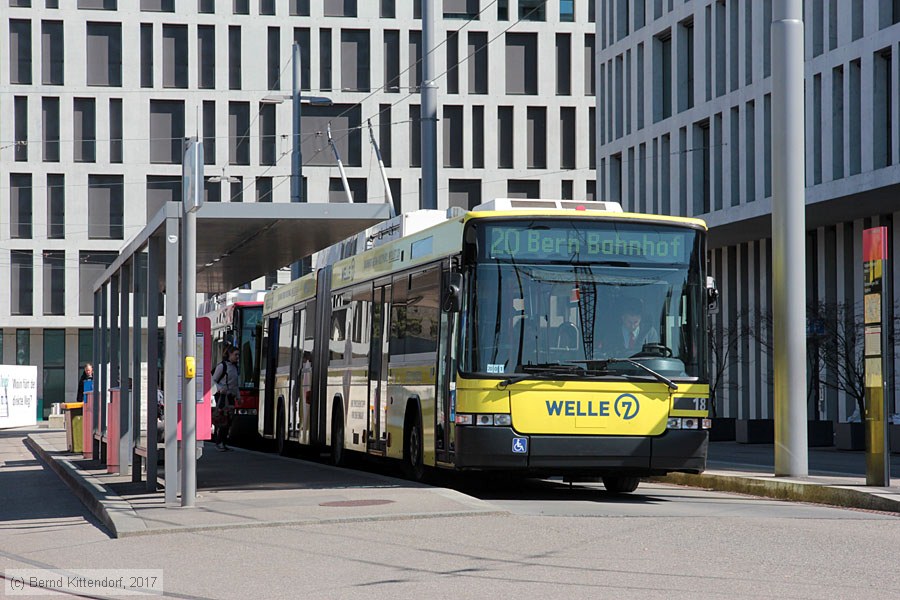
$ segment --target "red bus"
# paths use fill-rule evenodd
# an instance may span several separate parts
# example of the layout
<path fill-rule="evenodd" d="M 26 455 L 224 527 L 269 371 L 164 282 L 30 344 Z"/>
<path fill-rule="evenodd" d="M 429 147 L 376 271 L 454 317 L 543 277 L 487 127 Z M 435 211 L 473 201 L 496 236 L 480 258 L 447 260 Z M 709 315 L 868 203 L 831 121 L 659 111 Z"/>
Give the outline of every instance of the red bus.
<path fill-rule="evenodd" d="M 232 438 L 256 437 L 258 432 L 259 384 L 262 337 L 262 314 L 265 291 L 238 290 L 215 296 L 202 304 L 198 311 L 198 317 L 206 317 L 210 318 L 212 348 L 211 363 L 213 370 L 221 362 L 223 351 L 226 345 L 235 345 L 240 351 L 240 360 L 238 364 L 240 395 L 235 404 L 235 415 L 230 432 Z"/>

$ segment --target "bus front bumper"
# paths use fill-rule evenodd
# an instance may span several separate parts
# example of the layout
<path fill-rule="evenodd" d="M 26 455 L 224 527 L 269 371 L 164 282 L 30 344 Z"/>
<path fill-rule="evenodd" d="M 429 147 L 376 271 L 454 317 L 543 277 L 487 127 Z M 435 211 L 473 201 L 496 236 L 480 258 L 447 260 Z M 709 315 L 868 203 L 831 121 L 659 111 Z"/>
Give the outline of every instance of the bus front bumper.
<path fill-rule="evenodd" d="M 655 475 L 675 471 L 700 473 L 705 469 L 708 446 L 708 433 L 704 430 L 668 430 L 658 436 L 589 436 L 567 435 L 522 435 L 507 427 L 458 426 L 456 430 L 455 465 L 461 469 L 502 470 L 530 472 L 545 474 L 586 473 L 598 473 L 614 471 L 628 471 L 648 475 Z"/>

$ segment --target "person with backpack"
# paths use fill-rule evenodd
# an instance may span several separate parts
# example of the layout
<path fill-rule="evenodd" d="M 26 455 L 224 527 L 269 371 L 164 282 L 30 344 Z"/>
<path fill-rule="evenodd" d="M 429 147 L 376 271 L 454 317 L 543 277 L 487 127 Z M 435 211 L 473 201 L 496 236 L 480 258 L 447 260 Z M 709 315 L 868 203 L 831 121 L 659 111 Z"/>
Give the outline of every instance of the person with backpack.
<path fill-rule="evenodd" d="M 224 349 L 222 360 L 217 366 L 212 375 L 212 380 L 216 385 L 216 410 L 214 422 L 215 428 L 214 442 L 220 451 L 231 451 L 226 443 L 233 416 L 235 402 L 239 394 L 237 365 L 239 358 L 239 349 L 230 345 Z"/>

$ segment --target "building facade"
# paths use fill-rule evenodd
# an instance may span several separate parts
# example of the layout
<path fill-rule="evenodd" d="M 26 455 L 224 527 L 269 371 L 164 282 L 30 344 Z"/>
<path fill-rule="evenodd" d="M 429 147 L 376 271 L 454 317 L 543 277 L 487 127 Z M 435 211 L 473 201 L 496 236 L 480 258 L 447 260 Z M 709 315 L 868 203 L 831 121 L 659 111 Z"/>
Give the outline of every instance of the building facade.
<path fill-rule="evenodd" d="M 713 322 L 714 346 L 727 354 L 718 389 L 718 415 L 746 419 L 772 419 L 771 301 L 771 170 L 772 61 L 770 30 L 773 0 L 600 0 L 597 9 L 597 159 L 599 195 L 622 202 L 627 209 L 705 218 L 710 227 L 710 269 L 721 291 L 721 307 Z M 862 279 L 862 231 L 871 226 L 886 226 L 890 234 L 890 259 L 898 256 L 900 227 L 900 99 L 896 54 L 900 51 L 900 3 L 893 0 L 820 0 L 804 2 L 807 266 L 806 288 L 810 306 L 809 347 L 809 418 L 844 422 L 855 419 L 856 403 L 841 380 L 851 373 L 836 364 L 843 358 L 861 361 Z M 845 354 L 825 348 L 825 332 L 857 340 Z M 893 319 L 897 319 L 898 264 L 891 260 Z M 897 397 L 897 355 L 889 356 L 889 392 Z"/>
<path fill-rule="evenodd" d="M 417 0 L 0 0 L 0 211 L 0 278 L 10 283 L 0 297 L 3 362 L 39 366 L 39 394 L 45 405 L 73 397 L 80 366 L 91 357 L 91 282 L 163 202 L 180 199 L 181 138 L 197 135 L 205 144 L 206 201 L 285 202 L 290 200 L 291 103 L 282 97 L 292 91 L 292 44 L 296 40 L 302 48 L 301 86 L 305 94 L 330 97 L 332 106 L 304 105 L 301 132 L 305 198 L 311 202 L 347 201 L 327 134 L 328 124 L 346 170 L 353 202 L 385 202 L 386 194 L 370 139 L 370 129 L 381 149 L 396 210 L 405 212 L 419 207 L 420 160 L 421 8 Z M 586 0 L 442 0 L 437 18 L 435 60 L 438 88 L 438 206 L 473 206 L 488 198 L 510 196 L 592 197 L 594 193 L 594 6 Z M 286 277 L 284 271 L 253 282 L 256 288 Z"/>

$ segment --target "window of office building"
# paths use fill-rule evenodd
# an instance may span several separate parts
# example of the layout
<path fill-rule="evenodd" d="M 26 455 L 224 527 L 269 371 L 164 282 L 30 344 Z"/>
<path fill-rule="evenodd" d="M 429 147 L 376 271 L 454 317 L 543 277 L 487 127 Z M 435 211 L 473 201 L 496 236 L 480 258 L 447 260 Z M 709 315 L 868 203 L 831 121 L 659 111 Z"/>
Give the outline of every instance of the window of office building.
<path fill-rule="evenodd" d="M 467 56 L 469 56 L 468 67 L 469 76 L 468 87 L 470 94 L 488 94 L 489 79 L 488 40 L 486 32 L 469 32 L 467 35 Z"/>
<path fill-rule="evenodd" d="M 480 12 L 479 0 L 443 0 L 443 17 L 446 19 L 454 19 L 477 20 Z"/>
<path fill-rule="evenodd" d="M 78 329 L 78 364 L 79 372 L 83 369 L 84 365 L 89 362 L 93 362 L 93 329 Z"/>
<path fill-rule="evenodd" d="M 243 190 L 244 192 L 243 178 L 238 176 L 239 177 L 230 177 L 229 180 L 230 189 L 229 202 L 234 202 L 243 203 Z"/>
<path fill-rule="evenodd" d="M 556 95 L 571 95 L 571 34 L 565 33 L 558 33 L 556 36 Z"/>
<path fill-rule="evenodd" d="M 671 42 L 671 32 L 667 30 L 655 37 L 653 42 L 655 83 L 658 94 L 654 94 L 654 122 L 671 117 L 672 111 L 672 65 Z"/>
<path fill-rule="evenodd" d="M 332 87 L 332 41 L 331 30 L 323 28 L 319 30 L 319 63 L 320 89 L 323 91 L 330 91 Z"/>
<path fill-rule="evenodd" d="M 276 0 L 260 0 L 259 7 L 259 14 L 266 16 L 272 16 L 276 15 Z"/>
<path fill-rule="evenodd" d="M 396 0 L 380 0 L 380 14 L 379 12 L 381 18 L 396 18 Z"/>
<path fill-rule="evenodd" d="M 584 95 L 591 96 L 595 95 L 595 38 L 594 34 L 585 34 L 584 39 Z"/>
<path fill-rule="evenodd" d="M 448 201 L 449 207 L 459 207 L 465 210 L 471 210 L 476 206 L 481 205 L 481 181 L 476 179 L 449 179 Z"/>
<path fill-rule="evenodd" d="M 534 168 L 543 169 L 547 167 L 547 111 L 546 107 L 528 107 L 526 112 L 527 154 L 527 168 Z"/>
<path fill-rule="evenodd" d="M 500 106 L 498 109 L 498 134 L 497 138 L 498 144 L 498 168 L 513 168 L 514 154 L 514 112 L 512 106 Z"/>
<path fill-rule="evenodd" d="M 140 0 L 140 10 L 150 12 L 175 12 L 175 0 Z"/>
<path fill-rule="evenodd" d="M 497 14 L 497 21 L 509 21 L 509 4 L 508 0 L 497 0 L 496 4 Z"/>
<path fill-rule="evenodd" d="M 546 21 L 546 0 L 518 0 L 519 10 L 519 16 L 521 21 Z"/>
<path fill-rule="evenodd" d="M 11 268 L 9 284 L 10 288 L 10 314 L 18 316 L 28 316 L 33 314 L 33 254 L 31 250 L 10 250 Z"/>
<path fill-rule="evenodd" d="M 538 67 L 537 63 L 538 45 L 538 38 L 536 33 L 506 33 L 506 93 L 511 95 L 524 94 L 532 95 L 537 94 L 538 84 L 537 77 Z"/>
<path fill-rule="evenodd" d="M 228 139 L 229 151 L 229 164 L 234 165 L 250 165 L 249 139 L 250 119 L 250 106 L 248 102 L 229 102 L 229 135 Z"/>
<path fill-rule="evenodd" d="M 198 61 L 198 87 L 202 89 L 215 89 L 215 67 L 216 63 L 215 42 L 215 27 L 211 25 L 200 25 L 197 27 L 198 43 L 197 59 Z"/>
<path fill-rule="evenodd" d="M 560 22 L 575 22 L 575 13 L 574 0 L 560 0 Z M 588 0 L 591 4 L 591 0 Z"/>
<path fill-rule="evenodd" d="M 216 164 L 216 102 L 211 100 L 205 100 L 202 105 L 202 138 L 204 153 L 204 165 L 212 165 Z"/>
<path fill-rule="evenodd" d="M 399 31 L 393 30 L 386 30 L 383 32 L 384 78 L 385 86 L 384 88 L 386 92 L 400 92 L 400 81 L 399 77 L 400 69 L 400 35 Z"/>
<path fill-rule="evenodd" d="M 269 27 L 267 30 L 267 52 L 266 56 L 267 74 L 267 90 L 276 90 L 280 89 L 281 60 L 280 59 L 280 27 Z"/>
<path fill-rule="evenodd" d="M 204 182 L 204 202 L 221 202 L 221 195 L 222 183 L 217 175 L 206 179 Z"/>
<path fill-rule="evenodd" d="M 446 92 L 450 94 L 459 94 L 459 70 L 458 66 L 459 56 L 459 32 L 453 31 L 448 31 L 446 39 Z"/>
<path fill-rule="evenodd" d="M 509 180 L 507 183 L 507 197 L 511 198 L 532 199 L 540 198 L 540 180 Z"/>
<path fill-rule="evenodd" d="M 28 85 L 32 84 L 32 55 L 31 20 L 9 19 L 9 57 L 10 83 Z"/>
<path fill-rule="evenodd" d="M 273 182 L 272 177 L 256 177 L 256 202 L 272 202 Z"/>
<path fill-rule="evenodd" d="M 357 0 L 324 0 L 324 17 L 357 17 Z"/>
<path fill-rule="evenodd" d="M 30 330 L 26 329 L 16 329 L 16 365 L 30 365 Z"/>
<path fill-rule="evenodd" d="M 162 36 L 163 88 L 178 88 L 182 89 L 188 87 L 188 53 L 187 48 L 188 30 L 186 25 L 171 25 L 163 24 Z"/>
<path fill-rule="evenodd" d="M 88 175 L 88 239 L 124 239 L 123 213 L 124 209 L 124 181 L 122 175 Z"/>
<path fill-rule="evenodd" d="M 153 87 L 153 62 L 153 25 L 148 23 L 142 23 L 140 27 L 140 62 L 141 60 L 140 73 L 141 87 Z"/>
<path fill-rule="evenodd" d="M 230 26 L 228 29 L 228 38 L 229 42 L 228 47 L 229 81 L 229 89 L 234 90 L 241 90 L 242 70 L 241 49 L 242 45 L 241 38 L 241 30 L 240 26 Z"/>
<path fill-rule="evenodd" d="M 60 101 L 58 97 L 44 97 L 42 100 L 42 114 L 43 162 L 59 162 L 60 158 Z"/>
<path fill-rule="evenodd" d="M 447 168 L 461 168 L 464 166 L 463 161 L 463 154 L 464 148 L 463 143 L 464 121 L 463 106 L 458 106 L 444 105 L 443 110 L 443 166 Z"/>
<path fill-rule="evenodd" d="M 341 85 L 343 91 L 370 91 L 370 57 L 369 30 L 351 30 L 343 29 L 341 33 Z"/>
<path fill-rule="evenodd" d="M 478 105 L 472 107 L 471 139 L 472 147 L 472 168 L 484 168 L 485 163 L 484 156 L 484 149 L 485 145 L 484 140 L 484 106 Z"/>
<path fill-rule="evenodd" d="M 65 402 L 65 329 L 44 329 L 43 334 L 43 356 L 42 377 L 44 405 L 48 406 L 52 403 Z"/>
<path fill-rule="evenodd" d="M 87 86 L 122 86 L 122 31 L 120 23 L 110 23 L 88 22 L 87 26 L 86 53 L 86 70 Z"/>
<path fill-rule="evenodd" d="M 419 92 L 422 81 L 422 35 L 421 31 L 410 31 L 408 41 L 408 51 L 409 65 L 407 79 L 410 92 Z"/>
<path fill-rule="evenodd" d="M 250 15 L 250 4 L 249 0 L 233 0 L 233 14 L 238 15 Z"/>
<path fill-rule="evenodd" d="M 576 129 L 577 125 L 576 120 L 576 107 L 560 107 L 560 168 L 567 169 L 572 169 L 576 168 Z"/>
<path fill-rule="evenodd" d="M 10 230 L 10 239 L 31 239 L 33 223 L 33 200 L 32 177 L 30 173 L 26 174 L 10 173 L 10 212 L 9 216 Z"/>
<path fill-rule="evenodd" d="M 123 163 L 123 108 L 122 99 L 118 98 L 110 98 L 109 103 L 109 159 L 111 163 Z"/>
<path fill-rule="evenodd" d="M 198 13 L 203 14 L 215 14 L 215 0 L 198 0 Z"/>
<path fill-rule="evenodd" d="M 16 8 L 31 8 L 31 0 L 9 0 L 9 6 Z"/>
<path fill-rule="evenodd" d="M 259 111 L 259 120 L 260 164 L 265 165 L 275 165 L 277 158 L 276 153 L 276 105 L 272 104 L 260 104 Z"/>
<path fill-rule="evenodd" d="M 45 8 L 50 9 L 58 9 L 59 7 L 59 0 L 45 0 Z M 0 350 L 2 350 L 2 343 L 0 343 Z M 2 339 L 2 335 L 0 335 L 0 339 Z"/>
<path fill-rule="evenodd" d="M 28 162 L 28 127 L 29 123 L 28 114 L 28 96 L 15 96 L 13 103 L 13 107 L 15 146 L 13 153 L 15 162 Z"/>
<path fill-rule="evenodd" d="M 65 251 L 44 251 L 43 256 L 43 315 L 65 315 Z"/>
<path fill-rule="evenodd" d="M 679 112 L 692 108 L 694 104 L 694 26 L 693 18 L 680 22 L 678 29 L 678 108 Z"/>
<path fill-rule="evenodd" d="M 388 167 L 392 166 L 392 137 L 391 120 L 392 108 L 390 104 L 381 104 L 379 107 L 378 119 L 379 133 L 378 142 L 382 160 L 384 166 Z"/>
<path fill-rule="evenodd" d="M 310 0 L 288 0 L 289 12 L 289 16 L 310 16 Z"/>
<path fill-rule="evenodd" d="M 148 220 L 160 210 L 167 202 L 180 202 L 182 197 L 181 181 L 179 177 L 152 175 L 146 176 L 146 204 L 147 212 L 146 219 Z"/>
<path fill-rule="evenodd" d="M 104 10 L 113 11 L 117 10 L 117 0 L 78 0 L 77 9 L 94 10 Z"/>
<path fill-rule="evenodd" d="M 574 182 L 571 180 L 562 180 L 560 188 L 560 198 L 566 200 L 574 199 Z"/>
<path fill-rule="evenodd" d="M 364 178 L 357 178 L 349 177 L 347 181 L 350 192 L 350 196 L 353 203 L 367 203 L 367 180 Z M 340 178 L 333 177 L 329 179 L 329 202 L 335 202 L 339 203 L 347 201 L 347 193 Z"/>
<path fill-rule="evenodd" d="M 117 257 L 119 252 L 111 251 L 79 251 L 79 315 L 91 315 L 94 311 L 94 303 L 93 284 Z"/>
<path fill-rule="evenodd" d="M 409 110 L 409 118 L 410 122 L 409 131 L 409 167 L 421 167 L 421 109 L 420 105 L 410 105 Z"/>
<path fill-rule="evenodd" d="M 893 73 L 891 48 L 889 47 L 874 54 L 873 59 L 873 115 L 874 119 L 873 138 L 873 150 L 874 168 L 881 168 L 893 164 L 892 148 L 893 124 L 892 114 L 893 108 L 893 90 L 892 81 Z"/>
<path fill-rule="evenodd" d="M 181 164 L 182 160 L 182 142 L 185 132 L 184 101 L 178 100 L 150 100 L 150 163 Z"/>
<path fill-rule="evenodd" d="M 41 82 L 46 85 L 64 85 L 64 30 L 62 21 L 42 21 L 41 46 Z"/>
<path fill-rule="evenodd" d="M 65 239 L 65 176 L 62 174 L 47 174 L 47 235 L 48 239 Z"/>
<path fill-rule="evenodd" d="M 310 29 L 296 27 L 293 31 L 293 41 L 299 44 L 301 52 L 301 89 L 307 91 L 311 91 L 311 46 Z"/>

